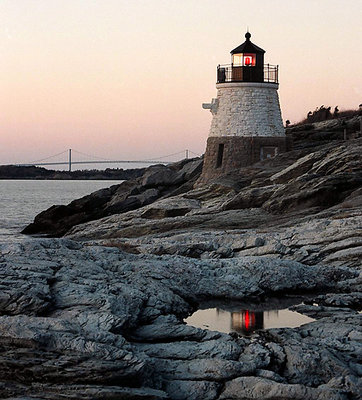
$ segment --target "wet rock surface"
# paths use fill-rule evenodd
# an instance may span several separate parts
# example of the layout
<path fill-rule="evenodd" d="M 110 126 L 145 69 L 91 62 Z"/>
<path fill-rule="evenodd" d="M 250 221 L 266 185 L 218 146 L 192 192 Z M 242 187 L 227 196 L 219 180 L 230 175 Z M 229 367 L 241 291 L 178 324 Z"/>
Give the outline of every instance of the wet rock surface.
<path fill-rule="evenodd" d="M 361 333 L 358 326 L 359 314 L 346 303 L 342 309 L 329 307 L 330 313 L 315 313 L 322 318 L 299 328 L 272 329 L 246 337 L 205 330 L 186 325 L 182 319 L 190 314 L 202 299 L 224 298 L 245 301 L 293 291 L 325 291 L 325 299 L 347 296 L 340 291 L 345 283 L 352 294 L 359 286 L 358 270 L 347 266 L 307 265 L 295 261 L 258 257 L 241 257 L 199 260 L 178 256 L 133 255 L 116 249 L 77 243 L 69 240 L 46 239 L 1 247 L 0 358 L 0 398 L 118 398 L 141 399 L 168 398 L 174 399 L 283 398 L 333 399 L 358 398 L 358 380 L 360 373 L 358 358 L 361 348 Z M 313 302 L 324 300 L 316 297 L 306 309 L 305 314 L 313 314 L 313 308 L 324 307 Z"/>
<path fill-rule="evenodd" d="M 359 399 L 361 391 L 362 332 L 361 328 L 362 190 L 362 139 L 340 141 L 338 121 L 290 131 L 296 140 L 295 150 L 256 164 L 204 185 L 196 183 L 201 170 L 202 160 L 183 162 L 173 167 L 153 166 L 137 181 L 129 181 L 75 201 L 67 206 L 51 208 L 38 216 L 28 232 L 43 232 L 53 235 L 66 235 L 61 239 L 39 239 L 0 247 L 0 398 L 33 399 L 83 398 L 88 399 L 253 399 Z M 182 321 L 205 302 L 221 300 L 260 303 L 274 297 L 283 298 L 290 295 L 307 295 L 303 303 L 289 307 L 316 320 L 296 328 L 278 328 L 258 331 L 248 337 L 195 328 Z"/>

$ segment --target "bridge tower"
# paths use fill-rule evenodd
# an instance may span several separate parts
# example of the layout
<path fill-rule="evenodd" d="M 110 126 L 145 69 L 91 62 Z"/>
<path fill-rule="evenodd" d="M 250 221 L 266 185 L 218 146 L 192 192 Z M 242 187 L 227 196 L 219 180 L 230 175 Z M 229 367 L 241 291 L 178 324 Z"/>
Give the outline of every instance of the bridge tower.
<path fill-rule="evenodd" d="M 210 180 L 233 170 L 250 165 L 258 161 L 273 157 L 278 153 L 286 151 L 286 138 L 281 116 L 278 94 L 278 66 L 264 64 L 264 55 L 265 51 L 250 41 L 251 35 L 248 31 L 245 35 L 246 41 L 231 51 L 231 64 L 217 66 L 217 98 L 212 99 L 212 103 L 204 103 L 202 108 L 210 110 L 213 116 L 204 159 L 204 164 L 200 182 L 206 182 Z"/>

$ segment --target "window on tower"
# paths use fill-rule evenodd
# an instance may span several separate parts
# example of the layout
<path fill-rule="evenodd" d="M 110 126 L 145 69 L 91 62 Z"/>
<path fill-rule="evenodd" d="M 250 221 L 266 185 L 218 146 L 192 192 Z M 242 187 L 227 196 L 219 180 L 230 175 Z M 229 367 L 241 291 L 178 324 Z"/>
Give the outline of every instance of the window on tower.
<path fill-rule="evenodd" d="M 218 151 L 216 163 L 216 168 L 220 168 L 222 165 L 223 158 L 224 152 L 224 144 L 219 144 L 218 149 Z"/>
<path fill-rule="evenodd" d="M 255 66 L 256 62 L 256 54 L 250 53 L 241 53 L 239 54 L 233 54 L 232 61 L 233 65 L 236 66 Z"/>

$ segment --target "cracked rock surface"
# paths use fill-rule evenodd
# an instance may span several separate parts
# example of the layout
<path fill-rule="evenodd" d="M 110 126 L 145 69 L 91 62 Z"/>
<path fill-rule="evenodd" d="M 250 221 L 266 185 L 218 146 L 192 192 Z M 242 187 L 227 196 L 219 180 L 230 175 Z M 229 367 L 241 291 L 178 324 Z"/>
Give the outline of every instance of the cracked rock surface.
<path fill-rule="evenodd" d="M 1 246 L 0 357 L 0 398 L 26 399 L 84 398 L 171 399 L 337 399 L 358 398 L 360 368 L 358 364 L 361 336 L 358 326 L 359 314 L 347 304 L 337 309 L 329 306 L 336 302 L 344 285 L 352 292 L 358 289 L 358 270 L 346 266 L 306 265 L 296 261 L 254 256 L 201 260 L 178 256 L 134 255 L 112 248 L 82 244 L 63 239 L 46 239 Z M 246 338 L 184 325 L 183 318 L 190 314 L 201 300 L 220 298 L 239 300 L 262 298 L 295 290 L 328 292 L 325 298 L 304 306 L 304 314 L 322 317 L 299 328 L 270 329 Z"/>
<path fill-rule="evenodd" d="M 285 399 L 322 400 L 356 400 L 360 398 L 362 341 L 361 319 L 362 201 L 362 139 L 343 141 L 338 139 L 338 121 L 330 121 L 313 128 L 294 127 L 295 150 L 235 172 L 204 185 L 197 181 L 201 171 L 202 160 L 184 161 L 173 167 L 151 167 L 138 181 L 129 181 L 75 201 L 67 206 L 57 206 L 39 214 L 27 232 L 66 236 L 61 239 L 32 239 L 20 243 L 0 246 L 0 399 L 110 399 L 281 400 Z M 315 320 L 296 328 L 278 328 L 255 331 L 251 336 L 242 336 L 234 332 L 228 334 L 185 325 L 184 319 L 204 304 L 220 301 L 236 301 L 240 303 L 269 304 L 298 295 L 302 297 L 302 303 L 289 307 Z"/>

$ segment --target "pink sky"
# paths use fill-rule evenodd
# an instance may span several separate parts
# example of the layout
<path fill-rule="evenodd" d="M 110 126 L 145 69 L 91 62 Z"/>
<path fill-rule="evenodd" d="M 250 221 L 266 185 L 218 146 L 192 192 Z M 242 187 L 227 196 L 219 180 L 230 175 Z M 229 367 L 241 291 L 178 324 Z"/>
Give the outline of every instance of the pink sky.
<path fill-rule="evenodd" d="M 248 25 L 254 43 L 266 50 L 265 62 L 280 65 L 280 86 L 279 93 L 283 118 L 295 122 L 305 117 L 307 112 L 322 104 L 342 109 L 357 108 L 362 101 L 362 30 L 361 26 L 362 0 L 259 0 L 255 2 L 240 0 L 132 0 L 1 0 L 0 5 L 0 67 L 1 79 L 0 102 L 0 164 L 37 160 L 70 148 L 112 159 L 141 159 L 161 156 L 188 148 L 197 153 L 204 152 L 212 115 L 200 106 L 215 96 L 216 65 L 230 62 L 230 50 L 242 43 Z"/>

